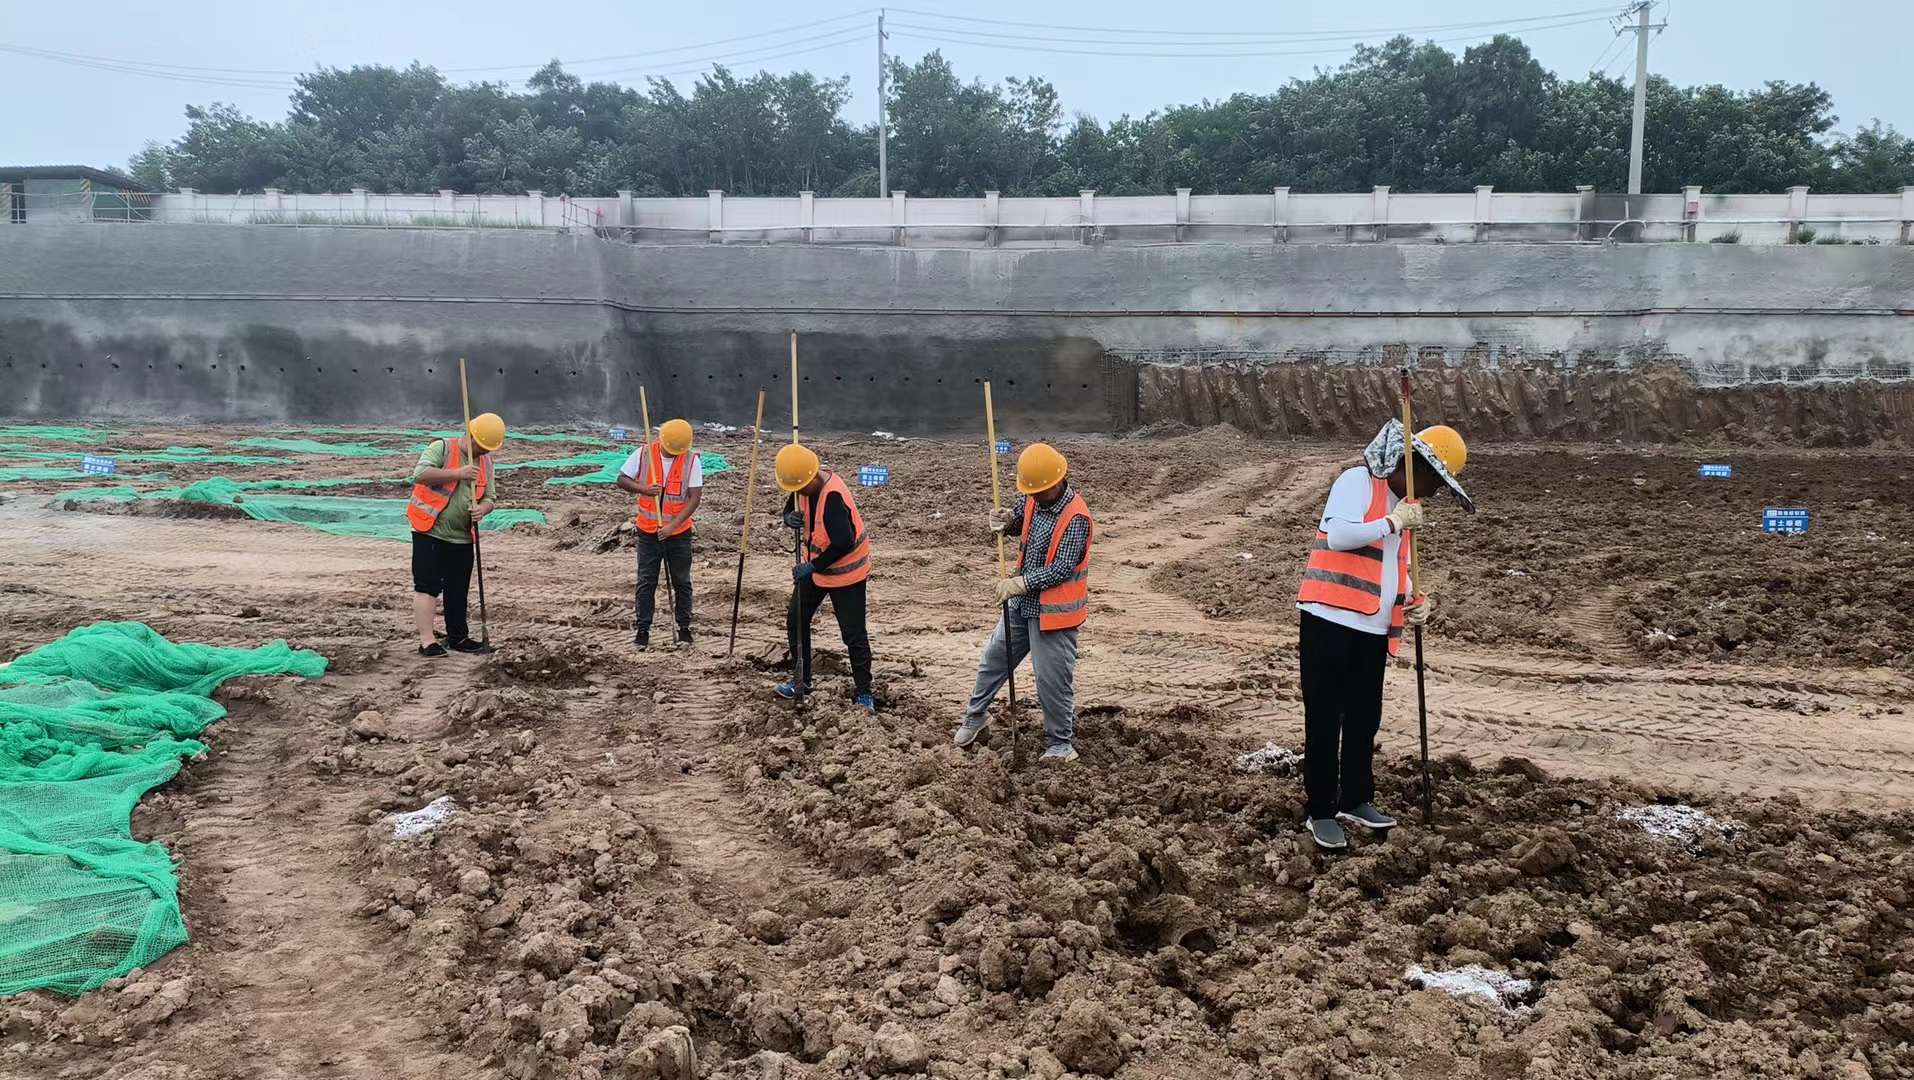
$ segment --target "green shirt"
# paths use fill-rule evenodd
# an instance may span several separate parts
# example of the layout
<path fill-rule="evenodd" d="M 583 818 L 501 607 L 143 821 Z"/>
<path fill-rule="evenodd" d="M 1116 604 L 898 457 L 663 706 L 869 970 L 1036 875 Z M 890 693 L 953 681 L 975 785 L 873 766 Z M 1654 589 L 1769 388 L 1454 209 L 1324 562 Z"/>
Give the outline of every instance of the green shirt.
<path fill-rule="evenodd" d="M 461 481 L 454 490 L 429 535 L 447 542 L 465 544 L 471 542 L 471 504 L 475 481 Z M 447 440 L 439 439 L 429 444 L 421 454 L 409 479 L 415 484 L 419 483 L 420 473 L 429 468 L 444 468 L 447 452 Z M 498 479 L 494 468 L 482 501 L 487 506 L 494 504 Z"/>

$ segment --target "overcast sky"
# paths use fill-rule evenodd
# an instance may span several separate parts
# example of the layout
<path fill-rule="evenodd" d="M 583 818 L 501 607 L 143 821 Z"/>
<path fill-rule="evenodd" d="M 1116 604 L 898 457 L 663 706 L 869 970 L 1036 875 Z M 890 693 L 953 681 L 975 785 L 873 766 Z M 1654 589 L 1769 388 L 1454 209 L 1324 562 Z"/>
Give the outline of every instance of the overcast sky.
<path fill-rule="evenodd" d="M 727 0 L 667 5 L 597 3 L 529 4 L 519 0 L 333 0 L 329 3 L 262 6 L 255 0 L 201 0 L 173 6 L 101 0 L 80 7 L 30 0 L 0 0 L 0 47 L 74 54 L 64 60 L 0 50 L 0 164 L 82 164 L 121 167 L 146 139 L 170 140 L 184 131 L 184 106 L 225 100 L 264 120 L 284 117 L 292 73 L 326 65 L 430 63 L 457 79 L 522 79 L 544 61 L 626 57 L 567 66 L 642 87 L 645 74 L 668 73 L 689 88 L 701 63 L 724 58 L 737 70 L 806 70 L 853 79 L 852 119 L 874 120 L 875 12 L 859 16 L 862 0 L 802 7 L 777 0 Z M 909 59 L 940 47 L 964 78 L 1039 74 L 1056 85 L 1067 115 L 1084 111 L 1102 120 L 1244 91 L 1263 92 L 1345 58 L 1353 41 L 1378 42 L 1398 28 L 1458 51 L 1502 29 L 1521 35 L 1546 68 L 1577 78 L 1599 62 L 1612 74 L 1633 72 L 1633 45 L 1614 39 L 1608 7 L 1585 0 L 1396 0 L 1308 5 L 1214 0 L 1172 4 L 1127 0 L 1055 0 L 1041 5 L 998 0 L 916 0 L 929 15 L 890 8 L 891 52 Z M 1909 0 L 1662 0 L 1653 17 L 1670 25 L 1650 43 L 1650 70 L 1682 84 L 1718 82 L 1742 90 L 1772 79 L 1818 83 L 1832 94 L 1844 130 L 1877 118 L 1914 133 L 1914 3 Z M 1191 57 L 1190 51 L 1262 55 Z M 1175 56 L 1111 56 L 1121 53 L 1170 52 Z M 1201 34 L 1238 37 L 1204 43 Z"/>

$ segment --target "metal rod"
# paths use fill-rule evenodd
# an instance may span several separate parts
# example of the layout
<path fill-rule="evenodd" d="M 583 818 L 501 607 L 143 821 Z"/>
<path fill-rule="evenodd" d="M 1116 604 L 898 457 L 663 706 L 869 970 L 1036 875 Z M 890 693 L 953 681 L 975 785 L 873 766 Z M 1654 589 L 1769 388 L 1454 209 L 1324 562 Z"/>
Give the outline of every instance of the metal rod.
<path fill-rule="evenodd" d="M 1006 655 L 1008 695 L 1008 719 L 1012 740 L 1012 771 L 1021 768 L 1020 728 L 1015 681 L 1015 665 L 1012 661 L 1010 634 L 1011 630 L 1009 603 L 1007 599 L 1000 603 Z M 984 381 L 984 391 L 987 431 L 987 449 L 990 458 L 993 510 L 1002 509 L 997 446 L 994 424 L 994 410 L 990 381 Z M 999 530 L 996 535 L 997 559 L 1000 579 L 1008 576 L 1003 533 Z"/>
<path fill-rule="evenodd" d="M 790 381 L 792 444 L 799 444 L 799 419 L 798 386 L 799 380 L 798 335 L 794 329 L 790 334 Z M 794 566 L 801 565 L 809 548 L 810 516 L 809 500 L 800 493 L 792 493 L 793 506 L 799 510 L 801 521 L 800 528 L 794 531 Z M 799 679 L 799 687 L 808 687 L 811 680 L 811 627 L 808 619 L 800 619 L 799 650 L 801 656 L 793 656 L 793 675 Z M 801 582 L 794 580 L 794 600 L 802 615 Z"/>
<path fill-rule="evenodd" d="M 471 527 L 473 551 L 479 586 L 481 633 L 481 643 L 489 646 L 489 624 L 484 583 L 482 556 L 478 523 L 473 520 Z M 468 383 L 465 358 L 460 357 L 459 366 L 464 426 L 462 438 L 466 448 L 466 456 L 476 467 L 477 463 L 476 441 L 471 432 L 471 419 Z M 475 481 L 473 499 L 476 504 L 479 495 Z"/>
<path fill-rule="evenodd" d="M 759 455 L 766 393 L 761 387 L 757 395 L 756 417 L 753 428 L 753 440 L 747 477 L 747 483 L 736 580 L 734 587 L 734 601 L 730 629 L 730 637 L 726 655 L 731 656 L 735 649 L 741 602 L 741 594 L 755 488 L 755 478 Z"/>
<path fill-rule="evenodd" d="M 651 453 L 652 435 L 645 387 L 641 384 L 641 420 L 644 426 L 643 447 L 644 461 L 647 473 L 653 457 Z M 652 481 L 659 487 L 659 495 L 654 498 L 653 516 L 656 520 L 658 541 L 662 549 L 667 538 L 663 535 L 664 513 L 664 476 L 651 476 Z M 661 559 L 666 586 L 668 614 L 673 621 L 672 634 L 676 634 L 675 609 L 675 590 L 668 553 L 664 553 Z M 658 458 L 662 473 L 662 453 Z"/>

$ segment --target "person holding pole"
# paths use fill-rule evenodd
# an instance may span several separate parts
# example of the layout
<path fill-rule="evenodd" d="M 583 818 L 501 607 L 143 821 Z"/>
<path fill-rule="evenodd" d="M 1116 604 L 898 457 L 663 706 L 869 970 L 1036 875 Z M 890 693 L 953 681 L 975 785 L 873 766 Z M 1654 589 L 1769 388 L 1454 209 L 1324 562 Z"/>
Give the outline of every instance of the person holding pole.
<path fill-rule="evenodd" d="M 422 452 L 409 479 L 413 486 L 406 513 L 412 530 L 413 613 L 421 657 L 442 658 L 450 650 L 469 653 L 491 652 L 489 645 L 470 637 L 467 615 L 475 536 L 479 523 L 495 508 L 497 491 L 491 457 L 504 443 L 506 428 L 498 414 L 485 413 L 470 420 L 465 438 L 433 440 Z M 442 595 L 447 643 L 438 643 L 434 631 L 435 603 Z"/>
<path fill-rule="evenodd" d="M 641 652 L 649 648 L 661 562 L 668 567 L 676 624 L 676 644 L 682 648 L 692 642 L 692 606 L 693 516 L 701 501 L 704 480 L 700 455 L 692 450 L 693 429 L 685 419 L 672 419 L 660 425 L 657 438 L 636 449 L 625 461 L 615 482 L 620 489 L 636 495 L 635 523 L 638 530 L 634 644 Z"/>
<path fill-rule="evenodd" d="M 868 634 L 866 584 L 870 569 L 870 538 L 848 486 L 836 472 L 821 469 L 817 454 L 795 441 L 779 449 L 773 464 L 777 484 L 789 495 L 782 512 L 785 524 L 798 532 L 804 547 L 792 572 L 794 586 L 787 614 L 787 631 L 793 663 L 793 678 L 774 689 L 780 697 L 797 700 L 810 692 L 809 628 L 819 606 L 829 597 L 847 650 L 854 680 L 855 704 L 874 713 L 876 709 L 872 688 L 872 658 Z"/>
<path fill-rule="evenodd" d="M 1391 829 L 1397 822 L 1374 806 L 1373 757 L 1381 718 L 1384 669 L 1389 658 L 1397 654 L 1404 625 L 1421 627 L 1431 610 L 1431 599 L 1414 587 L 1404 532 L 1425 526 L 1424 507 L 1412 494 L 1450 489 L 1469 513 L 1476 508 L 1456 478 L 1466 464 L 1467 448 L 1460 434 L 1446 426 L 1429 427 L 1415 436 L 1414 475 L 1405 467 L 1404 424 L 1392 418 L 1366 447 L 1363 462 L 1343 470 L 1330 489 L 1299 589 L 1301 686 L 1305 713 L 1304 783 L 1307 801 L 1307 829 L 1318 848 L 1341 851 L 1348 842 L 1339 820 L 1375 830 Z"/>
<path fill-rule="evenodd" d="M 999 579 L 996 585 L 996 599 L 1009 602 L 1009 612 L 987 643 L 964 719 L 953 735 L 958 747 L 971 746 L 986 726 L 988 705 L 1023 657 L 1030 654 L 1043 715 L 1047 746 L 1039 762 L 1069 763 L 1079 759 L 1074 744 L 1074 672 L 1078 655 L 1078 632 L 1088 614 L 1088 571 L 1094 524 L 1082 495 L 1068 483 L 1066 457 L 1046 443 L 1034 443 L 1019 455 L 1016 485 L 1022 496 L 1013 508 L 992 510 L 989 521 L 993 532 L 1021 538 L 1018 575 Z"/>

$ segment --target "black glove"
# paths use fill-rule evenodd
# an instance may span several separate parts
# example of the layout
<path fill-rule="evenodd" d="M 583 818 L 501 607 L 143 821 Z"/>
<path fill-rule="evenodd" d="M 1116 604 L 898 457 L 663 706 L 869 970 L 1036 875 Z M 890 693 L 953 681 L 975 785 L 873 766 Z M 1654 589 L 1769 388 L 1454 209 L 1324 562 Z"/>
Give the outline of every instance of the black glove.
<path fill-rule="evenodd" d="M 813 575 L 815 569 L 813 562 L 807 561 L 794 566 L 792 574 L 794 582 L 801 582 Z"/>
<path fill-rule="evenodd" d="M 786 526 L 795 530 L 801 530 L 804 525 L 804 519 L 802 514 L 795 510 L 785 512 L 783 519 Z"/>

